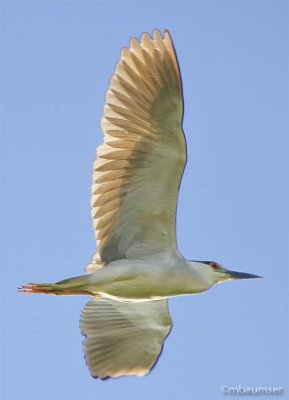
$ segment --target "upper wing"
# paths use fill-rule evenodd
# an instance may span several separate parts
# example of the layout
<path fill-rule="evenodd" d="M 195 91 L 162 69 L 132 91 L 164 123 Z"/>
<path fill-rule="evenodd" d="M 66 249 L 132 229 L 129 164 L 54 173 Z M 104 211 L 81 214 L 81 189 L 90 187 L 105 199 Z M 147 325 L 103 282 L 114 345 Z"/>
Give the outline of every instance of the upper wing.
<path fill-rule="evenodd" d="M 87 337 L 84 341 L 84 349 L 86 362 L 93 377 L 98 377 L 102 378 L 111 377 L 115 378 L 124 375 L 135 375 L 142 376 L 148 373 L 157 360 L 161 352 L 164 340 L 170 332 L 172 322 L 169 314 L 167 300 L 162 300 L 133 303 L 129 302 L 125 303 L 112 300 L 95 298 L 87 303 L 82 313 L 80 324 L 82 334 Z"/>
<path fill-rule="evenodd" d="M 131 40 L 130 47 L 123 49 L 107 94 L 101 126 L 104 133 L 104 142 L 97 150 L 97 158 L 94 164 L 92 195 L 92 214 L 98 248 L 98 254 L 87 268 L 87 272 L 93 272 L 97 267 L 97 263 L 106 264 L 114 260 L 126 258 L 135 258 L 160 252 L 176 250 L 175 214 L 179 187 L 186 160 L 186 144 L 182 129 L 183 107 L 182 88 L 178 65 L 172 42 L 168 31 L 162 37 L 159 31 L 155 31 L 152 39 L 147 33 L 143 34 L 140 43 L 135 39 Z"/>

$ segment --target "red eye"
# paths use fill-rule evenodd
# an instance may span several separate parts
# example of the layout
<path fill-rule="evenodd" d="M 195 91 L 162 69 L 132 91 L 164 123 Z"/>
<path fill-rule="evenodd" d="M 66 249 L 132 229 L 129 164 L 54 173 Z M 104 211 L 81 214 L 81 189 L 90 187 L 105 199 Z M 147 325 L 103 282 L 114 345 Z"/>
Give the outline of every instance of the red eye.
<path fill-rule="evenodd" d="M 216 270 L 220 268 L 218 264 L 214 262 L 212 264 L 211 262 L 211 267 Z"/>

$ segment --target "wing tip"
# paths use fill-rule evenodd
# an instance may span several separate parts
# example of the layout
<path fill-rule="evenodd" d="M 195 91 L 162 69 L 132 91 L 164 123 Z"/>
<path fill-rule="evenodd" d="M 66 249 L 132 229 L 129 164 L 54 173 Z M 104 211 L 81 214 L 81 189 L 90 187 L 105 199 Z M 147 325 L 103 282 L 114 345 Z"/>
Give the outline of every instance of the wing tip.
<path fill-rule="evenodd" d="M 169 29 L 166 28 L 163 30 L 156 28 L 151 33 L 147 31 L 143 31 L 140 35 L 140 36 L 139 40 L 137 37 L 133 36 L 130 40 L 130 42 L 128 47 L 123 47 L 122 50 L 124 52 L 132 48 L 135 48 L 141 46 L 149 40 L 151 43 L 160 41 L 164 42 L 168 39 L 171 43 L 172 41 L 172 37 Z"/>

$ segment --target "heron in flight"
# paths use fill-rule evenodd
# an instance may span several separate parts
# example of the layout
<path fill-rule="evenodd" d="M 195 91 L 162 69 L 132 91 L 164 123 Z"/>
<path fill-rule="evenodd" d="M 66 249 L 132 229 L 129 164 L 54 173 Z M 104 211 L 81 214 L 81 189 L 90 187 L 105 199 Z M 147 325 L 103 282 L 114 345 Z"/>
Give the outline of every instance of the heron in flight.
<path fill-rule="evenodd" d="M 164 341 L 171 329 L 172 323 L 168 309 L 168 297 L 200 293 L 225 280 L 255 278 L 260 277 L 252 274 L 230 271 L 217 262 L 186 260 L 178 250 L 176 239 L 176 210 L 179 188 L 186 161 L 186 143 L 182 127 L 183 113 L 182 85 L 178 63 L 172 40 L 167 30 L 163 35 L 156 29 L 151 36 L 145 32 L 139 41 L 132 37 L 129 48 L 123 48 L 107 92 L 101 124 L 105 142 L 99 146 L 94 164 L 91 205 L 93 223 L 98 250 L 85 270 L 86 274 L 50 284 L 27 284 L 19 288 L 20 292 L 62 295 L 88 295 L 92 297 L 83 310 L 80 323 L 82 333 L 85 337 L 84 344 L 85 359 L 92 376 L 102 378 L 130 375 L 142 376 L 148 374 L 160 355 Z"/>

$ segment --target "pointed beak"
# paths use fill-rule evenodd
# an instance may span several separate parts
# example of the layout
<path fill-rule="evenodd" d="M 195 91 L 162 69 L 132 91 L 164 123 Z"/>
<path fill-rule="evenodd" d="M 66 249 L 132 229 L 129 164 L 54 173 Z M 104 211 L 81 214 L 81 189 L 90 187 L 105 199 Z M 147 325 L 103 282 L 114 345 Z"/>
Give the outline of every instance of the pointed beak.
<path fill-rule="evenodd" d="M 259 276 L 254 274 L 239 272 L 228 270 L 226 272 L 228 275 L 228 279 L 247 279 L 262 278 L 262 276 Z"/>

